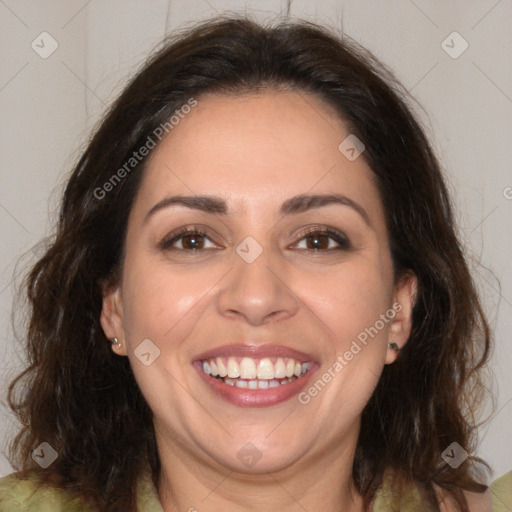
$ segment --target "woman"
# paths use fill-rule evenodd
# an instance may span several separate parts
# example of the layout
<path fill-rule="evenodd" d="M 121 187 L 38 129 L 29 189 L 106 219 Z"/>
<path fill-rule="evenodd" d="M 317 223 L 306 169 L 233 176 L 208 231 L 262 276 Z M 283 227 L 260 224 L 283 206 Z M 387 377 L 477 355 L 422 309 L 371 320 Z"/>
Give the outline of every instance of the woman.
<path fill-rule="evenodd" d="M 170 40 L 131 82 L 107 114 L 67 183 L 55 240 L 28 276 L 28 296 L 32 310 L 27 342 L 30 365 L 10 387 L 10 403 L 24 427 L 13 444 L 12 459 L 23 472 L 3 480 L 2 510 L 194 511 L 343 510 L 486 510 L 487 487 L 474 476 L 480 460 L 474 456 L 474 415 L 483 393 L 481 373 L 490 353 L 490 334 L 455 232 L 450 203 L 439 166 L 396 81 L 367 52 L 321 28 L 305 22 L 266 28 L 246 19 L 232 18 L 208 21 Z"/>

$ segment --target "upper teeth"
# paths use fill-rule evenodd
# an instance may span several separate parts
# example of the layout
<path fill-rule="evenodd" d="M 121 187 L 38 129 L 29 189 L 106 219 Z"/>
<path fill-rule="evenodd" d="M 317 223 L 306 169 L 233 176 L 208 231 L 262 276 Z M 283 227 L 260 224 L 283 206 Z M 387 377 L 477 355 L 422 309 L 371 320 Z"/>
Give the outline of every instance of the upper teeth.
<path fill-rule="evenodd" d="M 294 376 L 298 377 L 306 373 L 310 367 L 310 362 L 302 363 L 291 358 L 274 358 L 274 361 L 269 358 L 257 359 L 247 357 L 239 358 L 231 357 L 227 358 L 217 357 L 202 361 L 203 371 L 208 375 L 233 378 L 266 380 L 288 378 Z"/>

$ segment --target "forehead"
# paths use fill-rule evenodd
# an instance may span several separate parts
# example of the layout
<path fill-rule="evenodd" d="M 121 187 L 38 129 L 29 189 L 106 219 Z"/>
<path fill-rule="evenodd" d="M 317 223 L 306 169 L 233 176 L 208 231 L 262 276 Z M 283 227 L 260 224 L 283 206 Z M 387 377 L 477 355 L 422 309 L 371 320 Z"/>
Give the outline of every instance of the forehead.
<path fill-rule="evenodd" d="M 370 210 L 380 206 L 373 173 L 362 157 L 350 162 L 338 147 L 350 134 L 343 122 L 331 107 L 318 98 L 305 92 L 268 91 L 241 95 L 205 95 L 197 98 L 197 105 L 176 125 L 151 154 L 138 196 L 137 203 L 147 204 L 156 202 L 169 193 L 223 195 L 232 209 L 241 211 L 249 207 L 265 208 L 296 194 L 340 192 L 360 201 L 366 197 Z"/>

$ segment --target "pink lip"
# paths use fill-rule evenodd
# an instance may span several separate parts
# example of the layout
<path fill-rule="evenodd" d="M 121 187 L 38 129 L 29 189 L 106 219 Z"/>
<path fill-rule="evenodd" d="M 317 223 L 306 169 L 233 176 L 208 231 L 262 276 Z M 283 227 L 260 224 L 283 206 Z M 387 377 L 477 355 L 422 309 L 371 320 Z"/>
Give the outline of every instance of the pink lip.
<path fill-rule="evenodd" d="M 280 345 L 236 345 L 232 344 L 214 348 L 198 355 L 194 360 L 194 366 L 202 379 L 217 396 L 239 407 L 251 407 L 255 408 L 275 405 L 285 401 L 296 395 L 305 387 L 311 376 L 319 366 L 313 357 L 297 350 Z M 226 384 L 219 380 L 205 374 L 202 368 L 202 361 L 216 357 L 251 357 L 256 359 L 276 357 L 292 358 L 300 362 L 311 362 L 311 367 L 305 375 L 290 383 L 273 388 L 257 389 L 240 388 Z"/>
<path fill-rule="evenodd" d="M 223 382 L 204 373 L 200 361 L 195 361 L 194 366 L 203 380 L 213 391 L 219 397 L 239 407 L 250 407 L 254 408 L 265 407 L 276 405 L 289 399 L 298 394 L 304 388 L 314 372 L 319 366 L 313 362 L 312 366 L 305 375 L 290 383 L 272 388 L 254 390 L 246 388 L 240 388 L 223 383 Z"/>
<path fill-rule="evenodd" d="M 194 358 L 195 362 L 216 357 L 251 357 L 257 359 L 268 357 L 283 357 L 292 358 L 300 362 L 315 362 L 313 357 L 302 352 L 280 345 L 268 345 L 240 344 L 236 345 L 232 344 L 218 347 L 209 350 L 201 354 Z"/>

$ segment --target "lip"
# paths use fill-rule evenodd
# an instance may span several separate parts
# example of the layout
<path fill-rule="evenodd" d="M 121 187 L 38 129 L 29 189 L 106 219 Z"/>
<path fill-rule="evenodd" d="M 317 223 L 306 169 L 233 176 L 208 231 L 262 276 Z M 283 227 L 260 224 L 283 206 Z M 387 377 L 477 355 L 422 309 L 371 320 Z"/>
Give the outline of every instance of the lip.
<path fill-rule="evenodd" d="M 220 398 L 236 406 L 257 408 L 273 406 L 288 400 L 297 395 L 307 384 L 313 374 L 319 366 L 313 357 L 291 348 L 279 345 L 227 345 L 217 347 L 201 354 L 196 357 L 193 364 L 203 382 Z M 290 383 L 276 387 L 256 390 L 228 385 L 219 380 L 204 373 L 201 362 L 207 358 L 222 357 L 252 357 L 257 359 L 267 357 L 285 357 L 292 358 L 300 362 L 310 362 L 311 366 L 307 373 L 303 376 Z"/>
<path fill-rule="evenodd" d="M 214 348 L 200 354 L 194 358 L 194 361 L 199 361 L 216 357 L 251 357 L 257 359 L 261 359 L 267 357 L 283 357 L 292 358 L 302 363 L 307 362 L 317 363 L 312 356 L 291 348 L 281 345 L 230 344 Z"/>
<path fill-rule="evenodd" d="M 273 406 L 288 400 L 301 392 L 308 382 L 318 366 L 314 362 L 308 372 L 303 376 L 290 383 L 273 388 L 261 389 L 254 390 L 246 388 L 240 388 L 226 384 L 219 380 L 205 374 L 199 361 L 196 361 L 194 366 L 202 379 L 216 395 L 236 406 L 241 407 L 249 407 L 256 408 Z"/>

